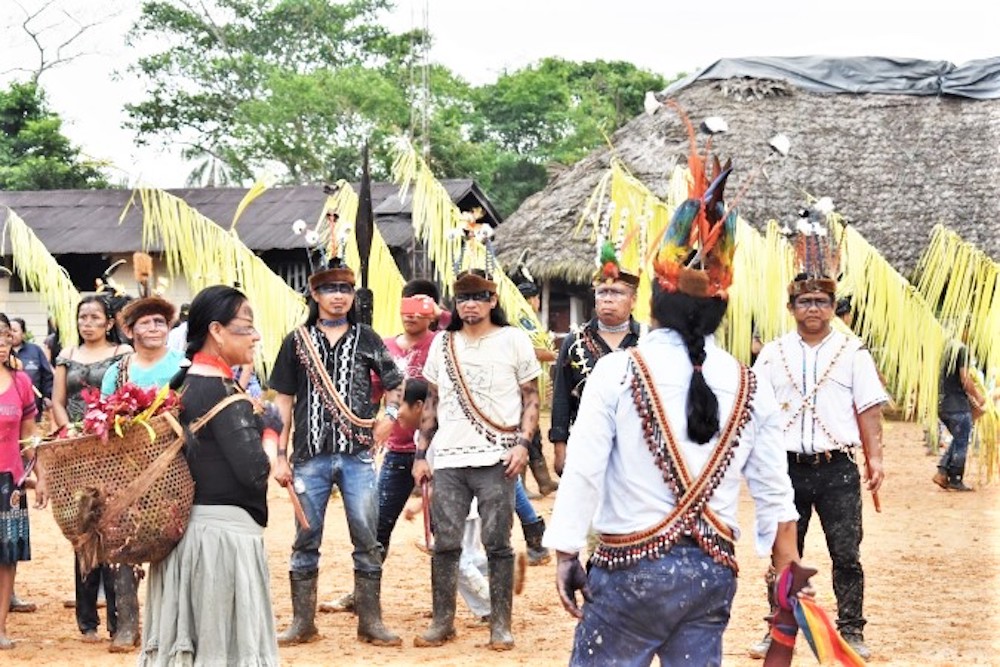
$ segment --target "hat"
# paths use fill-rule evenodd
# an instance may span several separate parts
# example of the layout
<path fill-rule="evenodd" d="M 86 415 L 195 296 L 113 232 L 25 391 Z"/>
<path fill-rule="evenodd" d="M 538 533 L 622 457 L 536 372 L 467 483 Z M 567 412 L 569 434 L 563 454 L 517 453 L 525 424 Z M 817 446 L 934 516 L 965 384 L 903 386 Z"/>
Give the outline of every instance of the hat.
<path fill-rule="evenodd" d="M 605 241 L 601 246 L 598 261 L 599 267 L 592 281 L 594 286 L 620 281 L 630 285 L 634 288 L 638 287 L 640 280 L 637 275 L 624 271 L 621 266 L 617 251 L 611 241 Z"/>
<path fill-rule="evenodd" d="M 722 165 L 717 157 L 705 151 L 704 157 L 699 153 L 694 129 L 689 119 L 680 108 L 673 104 L 687 128 L 690 142 L 688 165 L 690 173 L 687 199 L 676 208 L 652 263 L 660 287 L 670 293 L 680 292 L 695 297 L 728 299 L 728 289 L 733 280 L 733 263 L 738 212 L 736 208 L 727 210 L 724 201 L 724 188 L 732 170 L 731 160 Z"/>
<path fill-rule="evenodd" d="M 486 291 L 495 294 L 497 289 L 496 283 L 479 274 L 472 271 L 464 271 L 459 273 L 454 284 L 454 292 L 456 295 L 465 294 L 474 294 Z"/>
<path fill-rule="evenodd" d="M 517 285 L 517 288 L 522 295 L 526 298 L 534 297 L 539 295 L 539 288 L 532 282 L 522 282 Z"/>
<path fill-rule="evenodd" d="M 175 314 L 175 308 L 169 301 L 157 296 L 150 296 L 133 300 L 123 307 L 119 315 L 121 321 L 127 328 L 132 328 L 138 320 L 149 315 L 162 315 L 168 323 L 173 321 Z"/>
<path fill-rule="evenodd" d="M 355 285 L 355 275 L 353 270 L 346 266 L 337 266 L 319 270 L 309 276 L 309 283 L 310 289 L 315 289 L 324 284 L 337 283 L 347 283 L 351 285 Z"/>
<path fill-rule="evenodd" d="M 835 295 L 837 287 L 837 277 L 839 273 L 840 253 L 839 247 L 831 242 L 832 229 L 829 224 L 829 217 L 834 208 L 832 201 L 827 196 L 818 200 L 811 206 L 799 211 L 799 220 L 790 240 L 794 250 L 796 273 L 796 277 L 788 286 L 788 295 L 792 297 L 811 292 L 823 292 Z"/>

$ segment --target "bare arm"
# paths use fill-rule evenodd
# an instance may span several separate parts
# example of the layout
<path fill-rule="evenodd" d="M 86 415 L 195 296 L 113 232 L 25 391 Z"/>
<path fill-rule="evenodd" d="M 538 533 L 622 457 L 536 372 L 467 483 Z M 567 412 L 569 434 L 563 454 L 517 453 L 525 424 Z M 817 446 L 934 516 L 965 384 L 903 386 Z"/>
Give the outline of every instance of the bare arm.
<path fill-rule="evenodd" d="M 426 453 L 438 428 L 437 413 L 439 399 L 438 388 L 436 384 L 428 383 L 428 389 L 421 416 L 419 432 L 420 436 L 416 446 L 415 458 L 411 473 L 415 481 L 419 485 L 429 480 L 432 476 L 430 467 L 426 460 Z"/>
<path fill-rule="evenodd" d="M 959 369 L 960 382 L 968 397 L 976 402 L 977 406 L 981 407 L 985 401 L 985 398 L 979 390 L 970 373 L 967 367 L 963 367 Z"/>
<path fill-rule="evenodd" d="M 864 450 L 867 470 L 866 481 L 867 488 L 873 493 L 877 492 L 884 479 L 882 452 L 882 412 L 881 405 L 876 405 L 866 410 L 858 415 L 858 422 L 862 444 Z"/>
<path fill-rule="evenodd" d="M 553 351 L 546 348 L 538 348 L 534 348 L 536 359 L 541 362 L 546 363 L 550 363 L 556 361 L 558 355 Z"/>
<path fill-rule="evenodd" d="M 797 521 L 787 521 L 778 523 L 777 530 L 774 543 L 772 547 L 772 564 L 777 572 L 780 573 L 791 563 L 799 560 L 797 544 Z"/>
<path fill-rule="evenodd" d="M 521 437 L 530 442 L 538 428 L 540 402 L 537 379 L 533 379 L 528 382 L 520 385 L 522 405 L 520 432 Z"/>
<path fill-rule="evenodd" d="M 279 413 L 282 421 L 282 429 L 279 435 L 276 451 L 276 460 L 272 467 L 274 479 L 280 484 L 285 485 L 292 483 L 292 473 L 288 462 L 287 451 L 292 422 L 292 410 L 294 397 L 288 394 L 276 393 L 273 402 Z"/>
<path fill-rule="evenodd" d="M 52 406 L 54 425 L 57 429 L 69 424 L 69 418 L 66 409 L 66 367 L 62 365 L 57 365 L 54 370 L 54 375 L 52 395 Z"/>

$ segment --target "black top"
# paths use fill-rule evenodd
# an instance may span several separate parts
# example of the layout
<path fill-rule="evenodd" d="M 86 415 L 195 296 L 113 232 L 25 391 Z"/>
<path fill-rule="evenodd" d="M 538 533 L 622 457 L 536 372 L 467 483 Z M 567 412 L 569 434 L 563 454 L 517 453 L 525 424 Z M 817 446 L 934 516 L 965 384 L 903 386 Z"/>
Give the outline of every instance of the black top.
<path fill-rule="evenodd" d="M 268 514 L 266 497 L 270 465 L 261 441 L 262 422 L 253 412 L 253 405 L 248 401 L 238 401 L 223 409 L 188 440 L 185 453 L 195 484 L 194 505 L 232 505 L 245 509 L 257 524 L 266 527 Z M 215 377 L 188 375 L 182 385 L 180 422 L 186 427 L 206 413 L 223 398 L 238 391 L 233 381 Z"/>
<path fill-rule="evenodd" d="M 597 318 L 592 318 L 581 330 L 572 332 L 563 339 L 555 366 L 555 377 L 549 436 L 550 442 L 567 442 L 569 434 L 569 430 L 577 415 L 581 396 L 588 376 L 599 358 L 613 351 L 599 334 Z M 629 331 L 622 340 L 617 349 L 622 350 L 635 346 L 639 342 L 640 330 L 639 324 L 630 317 L 629 324 Z"/>
<path fill-rule="evenodd" d="M 939 412 L 954 413 L 970 412 L 971 408 L 968 397 L 961 383 L 960 370 L 967 367 L 968 361 L 967 348 L 961 344 L 956 356 L 952 359 L 953 348 L 948 348 L 944 356 L 939 388 Z"/>
<path fill-rule="evenodd" d="M 29 342 L 24 342 L 20 350 L 15 352 L 16 357 L 22 362 L 22 370 L 28 375 L 36 389 L 40 392 L 42 396 L 36 396 L 36 406 L 37 410 L 36 421 L 41 419 L 44 408 L 43 398 L 51 399 L 53 384 L 53 369 L 41 347 Z"/>
<path fill-rule="evenodd" d="M 339 413 L 322 387 L 319 369 L 314 368 L 296 329 L 285 338 L 277 355 L 269 380 L 269 387 L 282 394 L 294 396 L 293 433 L 293 451 L 290 458 L 293 463 L 302 462 L 322 453 L 357 452 L 372 445 L 371 429 L 358 426 Z M 377 374 L 385 390 L 393 390 L 403 382 L 403 376 L 379 335 L 368 325 L 354 324 L 332 347 L 323 332 L 314 325 L 305 329 L 317 352 L 336 391 L 357 418 L 370 419 L 377 415 L 379 404 L 372 399 L 372 373 Z"/>

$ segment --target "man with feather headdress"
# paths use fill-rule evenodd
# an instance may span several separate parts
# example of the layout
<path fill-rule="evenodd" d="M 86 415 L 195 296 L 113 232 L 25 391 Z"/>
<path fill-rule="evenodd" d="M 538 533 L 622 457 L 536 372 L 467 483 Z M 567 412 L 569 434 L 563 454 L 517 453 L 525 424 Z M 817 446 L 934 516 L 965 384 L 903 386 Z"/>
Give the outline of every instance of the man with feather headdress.
<path fill-rule="evenodd" d="M 877 492 L 884 478 L 882 463 L 882 405 L 889 401 L 871 355 L 859 338 L 833 330 L 831 324 L 834 314 L 839 255 L 826 220 L 833 207 L 825 199 L 803 212 L 793 239 L 798 273 L 788 287 L 788 309 L 796 321 L 796 329 L 764 346 L 753 367 L 761 383 L 773 389 L 781 409 L 781 438 L 787 453 L 789 475 L 795 491 L 795 504 L 799 514 L 797 530 L 798 551 L 801 556 L 813 511 L 819 516 L 832 562 L 832 577 L 838 612 L 837 627 L 844 640 L 862 659 L 871 655 L 863 640 L 864 617 L 863 612 L 864 575 L 860 561 L 862 533 L 861 477 L 856 454 L 864 445 L 868 473 L 864 483 L 871 492 Z M 770 642 L 770 635 L 750 650 L 753 657 L 763 657 Z"/>

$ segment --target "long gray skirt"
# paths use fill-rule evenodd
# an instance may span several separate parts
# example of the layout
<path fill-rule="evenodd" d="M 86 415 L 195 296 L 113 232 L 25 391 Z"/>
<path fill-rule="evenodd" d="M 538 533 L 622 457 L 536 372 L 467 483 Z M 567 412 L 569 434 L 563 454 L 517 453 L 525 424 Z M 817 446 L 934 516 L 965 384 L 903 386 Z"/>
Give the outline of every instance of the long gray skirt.
<path fill-rule="evenodd" d="M 277 640 L 269 587 L 269 574 L 261 527 L 240 507 L 194 505 L 185 535 L 168 557 L 150 568 L 146 601 L 142 649 L 137 663 L 142 666 L 185 666 L 210 665 L 251 667 L 278 666 Z"/>

